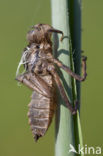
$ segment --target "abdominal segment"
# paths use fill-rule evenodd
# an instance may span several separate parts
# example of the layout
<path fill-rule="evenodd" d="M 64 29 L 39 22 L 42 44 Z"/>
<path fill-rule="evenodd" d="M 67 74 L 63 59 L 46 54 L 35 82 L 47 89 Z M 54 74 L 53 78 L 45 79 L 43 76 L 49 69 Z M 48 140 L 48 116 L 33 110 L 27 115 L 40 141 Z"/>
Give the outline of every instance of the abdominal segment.
<path fill-rule="evenodd" d="M 36 142 L 39 138 L 40 137 L 44 136 L 44 135 L 46 132 L 52 120 L 55 109 L 55 101 L 53 97 L 51 98 L 45 97 L 45 96 L 38 93 L 34 91 L 32 95 L 32 99 L 29 105 L 28 104 L 29 108 L 28 116 L 29 118 L 29 123 L 31 127 L 32 132 L 35 139 Z"/>

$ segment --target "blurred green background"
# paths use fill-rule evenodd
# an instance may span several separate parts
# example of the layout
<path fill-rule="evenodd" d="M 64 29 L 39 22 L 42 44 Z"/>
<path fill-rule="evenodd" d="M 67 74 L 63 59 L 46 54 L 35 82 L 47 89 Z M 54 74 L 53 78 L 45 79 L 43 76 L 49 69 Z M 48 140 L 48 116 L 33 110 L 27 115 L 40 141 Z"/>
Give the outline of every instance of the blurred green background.
<path fill-rule="evenodd" d="M 22 50 L 27 45 L 25 37 L 27 32 L 32 25 L 39 23 L 46 23 L 51 24 L 51 19 L 50 0 L 17 0 L 11 0 L 7 1 L 1 0 L 0 3 L 0 69 L 0 131 L 0 156 L 48 156 L 53 156 L 54 152 L 54 122 L 53 122 L 44 138 L 40 139 L 39 143 L 35 143 L 32 136 L 28 123 L 27 113 L 28 109 L 27 105 L 30 100 L 31 91 L 24 86 L 18 87 L 17 83 L 14 79 L 17 66 L 20 59 Z M 103 107 L 103 94 L 103 69 L 102 71 L 103 63 L 102 59 L 103 57 L 103 45 L 102 41 L 103 35 L 103 22 L 102 18 L 103 10 L 103 0 L 83 0 L 82 7 L 82 48 L 85 52 L 88 57 L 88 70 L 87 68 L 88 75 L 87 79 L 82 85 L 82 95 L 81 101 L 82 105 L 81 110 L 81 116 L 82 128 L 83 132 L 84 144 L 87 144 L 89 146 L 102 146 L 103 140 L 103 123 L 102 121 L 103 115 L 102 111 Z"/>

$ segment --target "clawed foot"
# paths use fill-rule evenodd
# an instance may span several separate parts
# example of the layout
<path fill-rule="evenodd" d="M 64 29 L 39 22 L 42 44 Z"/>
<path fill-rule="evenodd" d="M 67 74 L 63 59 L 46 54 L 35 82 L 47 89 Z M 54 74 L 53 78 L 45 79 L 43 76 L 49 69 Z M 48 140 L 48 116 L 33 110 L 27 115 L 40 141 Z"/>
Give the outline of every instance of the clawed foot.
<path fill-rule="evenodd" d="M 85 56 L 80 56 L 82 57 L 82 61 L 86 61 L 87 59 L 87 57 Z"/>
<path fill-rule="evenodd" d="M 72 111 L 72 115 L 75 115 L 77 113 L 78 107 L 78 101 L 76 99 L 75 104 L 75 106 L 73 110 Z"/>

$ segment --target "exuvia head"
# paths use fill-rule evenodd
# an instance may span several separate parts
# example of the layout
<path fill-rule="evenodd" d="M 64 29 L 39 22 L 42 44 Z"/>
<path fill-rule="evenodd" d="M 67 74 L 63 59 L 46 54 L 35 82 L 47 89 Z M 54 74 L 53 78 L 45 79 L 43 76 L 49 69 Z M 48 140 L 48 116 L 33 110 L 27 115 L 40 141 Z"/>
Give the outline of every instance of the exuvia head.
<path fill-rule="evenodd" d="M 56 33 L 61 33 L 62 35 L 61 41 L 63 38 L 63 32 L 59 30 L 55 29 L 51 26 L 47 24 L 37 24 L 33 26 L 32 25 L 32 30 L 27 33 L 27 39 L 29 43 L 37 43 L 38 44 L 46 42 L 50 43 L 51 41 L 51 36 L 53 32 Z"/>

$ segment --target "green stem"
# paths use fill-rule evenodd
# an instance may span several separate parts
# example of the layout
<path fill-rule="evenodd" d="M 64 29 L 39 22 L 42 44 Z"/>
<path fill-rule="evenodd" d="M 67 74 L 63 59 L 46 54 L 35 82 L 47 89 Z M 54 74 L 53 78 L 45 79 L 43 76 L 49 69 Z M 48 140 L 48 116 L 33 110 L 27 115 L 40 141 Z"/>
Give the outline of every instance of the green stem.
<path fill-rule="evenodd" d="M 76 73 L 80 74 L 80 70 L 81 50 L 81 0 L 51 0 L 52 12 L 52 24 L 54 28 L 58 29 L 63 31 L 65 36 L 69 36 L 63 39 L 63 41 L 58 43 L 58 41 L 56 37 L 54 37 L 54 43 L 56 48 L 54 50 L 54 54 L 57 54 L 60 61 L 61 60 L 65 65 L 69 66 L 74 72 L 74 67 Z M 78 144 L 80 144 L 82 148 L 83 144 L 82 139 L 81 125 L 80 124 L 79 112 L 73 117 L 68 109 L 65 104 L 60 95 L 59 96 L 59 103 L 57 108 L 56 119 L 56 127 L 55 148 L 55 156 L 74 156 L 77 154 L 72 152 L 70 153 L 69 154 L 70 144 L 74 146 L 77 151 L 78 151 Z M 81 83 L 77 82 L 62 70 L 59 73 L 60 76 L 64 87 L 67 94 L 68 98 L 71 103 L 75 103 L 73 102 L 78 99 L 79 103 L 80 101 L 80 84 Z M 72 51 L 75 52 L 74 57 L 74 61 L 73 63 L 73 58 Z M 55 50 L 58 46 L 58 52 Z M 78 154 L 80 155 L 82 156 L 82 154 Z"/>
<path fill-rule="evenodd" d="M 76 73 L 80 75 L 81 71 L 80 73 L 81 67 L 81 0 L 69 0 L 70 7 L 69 11 L 70 9 L 70 26 L 71 38 L 72 46 L 72 50 L 74 54 L 73 55 L 75 56 L 71 57 L 74 59 L 74 63 L 72 60 L 72 68 L 73 66 L 72 70 Z M 83 147 L 83 143 L 81 127 L 80 118 L 79 114 L 78 112 L 76 116 L 74 116 L 74 127 L 75 143 L 76 148 L 78 151 L 78 145 L 79 143 L 81 147 Z M 77 99 L 79 103 L 79 113 L 80 111 L 80 82 L 78 81 L 73 80 L 73 99 L 75 100 Z M 80 155 L 83 156 L 82 152 Z"/>
<path fill-rule="evenodd" d="M 73 117 L 70 112 L 66 106 L 64 102 L 61 98 L 61 96 L 59 96 L 59 104 L 57 109 L 56 120 L 56 131 L 55 150 L 55 156 L 72 156 L 76 155 L 73 153 L 69 153 L 69 150 L 70 144 L 75 145 L 74 134 L 74 126 Z M 61 42 L 59 42 L 58 53 L 59 54 L 60 54 L 58 58 L 66 65 L 70 67 L 70 53 L 69 48 L 70 50 L 69 39 L 70 35 L 69 26 L 69 22 L 68 1 L 66 0 L 51 0 L 52 8 L 52 24 L 54 28 L 58 29 L 63 31 L 65 36 L 68 36 L 68 38 L 66 38 Z M 62 74 L 60 74 L 61 79 L 63 80 L 63 84 L 68 96 L 68 98 L 72 104 L 72 83 L 71 78 L 68 74 L 61 70 Z M 56 54 L 56 51 L 55 52 Z"/>
<path fill-rule="evenodd" d="M 72 48 L 74 61 L 75 73 L 79 74 L 80 76 L 80 71 L 81 67 L 80 69 L 81 65 L 80 67 L 81 62 L 80 64 L 81 60 L 81 0 L 69 0 L 69 4 L 70 8 L 69 6 L 70 10 L 69 8 L 70 12 L 70 30 L 71 34 Z M 79 102 L 80 100 L 80 82 L 78 81 L 76 82 L 77 88 L 77 98 Z"/>

